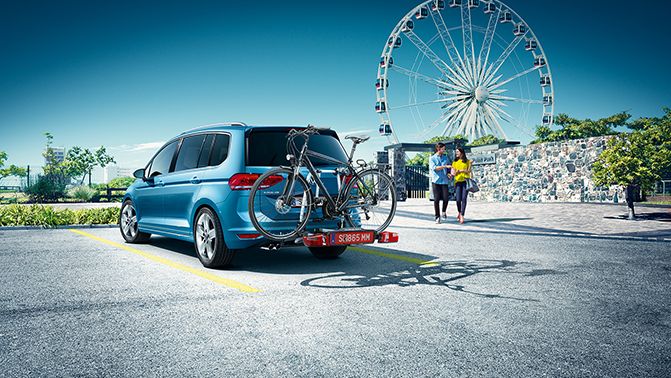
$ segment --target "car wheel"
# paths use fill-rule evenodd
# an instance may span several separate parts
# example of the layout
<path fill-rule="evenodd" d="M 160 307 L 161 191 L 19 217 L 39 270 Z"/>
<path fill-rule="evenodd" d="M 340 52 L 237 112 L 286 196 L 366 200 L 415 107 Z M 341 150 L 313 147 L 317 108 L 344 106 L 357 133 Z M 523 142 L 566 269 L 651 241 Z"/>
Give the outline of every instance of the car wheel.
<path fill-rule="evenodd" d="M 226 246 L 223 236 L 223 232 L 218 218 L 214 211 L 208 208 L 202 208 L 198 213 L 195 219 L 193 233 L 196 252 L 199 259 L 204 266 L 210 268 L 217 268 L 227 266 L 232 260 L 236 252 Z"/>
<path fill-rule="evenodd" d="M 348 246 L 333 246 L 331 247 L 309 247 L 310 252 L 318 259 L 335 259 L 339 257 L 343 253 L 344 253 Z"/>
<path fill-rule="evenodd" d="M 119 225 L 122 236 L 127 243 L 142 243 L 146 242 L 151 238 L 151 234 L 138 231 L 137 213 L 131 200 L 127 199 L 122 205 L 119 218 Z"/>

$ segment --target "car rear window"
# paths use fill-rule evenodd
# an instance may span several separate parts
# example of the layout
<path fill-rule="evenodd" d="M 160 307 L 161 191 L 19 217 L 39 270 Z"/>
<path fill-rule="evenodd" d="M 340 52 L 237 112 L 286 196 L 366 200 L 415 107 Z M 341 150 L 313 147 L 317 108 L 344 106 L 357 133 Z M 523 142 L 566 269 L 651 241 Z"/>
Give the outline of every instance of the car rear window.
<path fill-rule="evenodd" d="M 279 130 L 254 130 L 250 131 L 247 137 L 247 166 L 273 166 L 288 165 L 286 158 L 287 153 L 286 146 L 288 129 L 283 129 Z M 347 161 L 347 156 L 334 132 L 333 134 L 315 135 L 311 136 L 309 142 L 309 149 L 341 161 Z M 311 157 L 310 159 L 315 166 L 321 166 L 332 165 L 334 164 L 325 160 Z M 304 140 L 300 137 L 296 139 L 297 148 L 301 148 Z"/>

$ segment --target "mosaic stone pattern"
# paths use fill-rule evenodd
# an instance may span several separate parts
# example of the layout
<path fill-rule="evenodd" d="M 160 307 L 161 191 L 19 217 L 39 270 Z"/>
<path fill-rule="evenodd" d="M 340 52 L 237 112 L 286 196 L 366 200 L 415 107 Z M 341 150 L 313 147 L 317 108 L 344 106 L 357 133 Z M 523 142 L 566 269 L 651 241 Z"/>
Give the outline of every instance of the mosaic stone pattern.
<path fill-rule="evenodd" d="M 586 139 L 502 148 L 497 150 L 480 152 L 476 149 L 470 153 L 469 158 L 482 154 L 495 154 L 497 163 L 493 164 L 473 166 L 474 176 L 480 186 L 480 192 L 471 195 L 474 200 L 509 202 L 620 202 L 624 201 L 623 188 L 616 186 L 604 187 L 596 186 L 592 179 L 591 166 L 605 147 L 609 136 Z"/>

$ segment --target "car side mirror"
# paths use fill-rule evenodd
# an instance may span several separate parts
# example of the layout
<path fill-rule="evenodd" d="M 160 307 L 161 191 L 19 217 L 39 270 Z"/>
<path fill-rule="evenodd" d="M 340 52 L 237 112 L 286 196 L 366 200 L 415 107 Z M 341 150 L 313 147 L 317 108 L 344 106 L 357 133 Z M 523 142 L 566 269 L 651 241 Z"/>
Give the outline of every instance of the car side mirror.
<path fill-rule="evenodd" d="M 143 179 L 145 182 L 146 180 L 146 178 L 144 176 L 145 169 L 138 169 L 134 171 L 133 176 L 136 178 Z"/>

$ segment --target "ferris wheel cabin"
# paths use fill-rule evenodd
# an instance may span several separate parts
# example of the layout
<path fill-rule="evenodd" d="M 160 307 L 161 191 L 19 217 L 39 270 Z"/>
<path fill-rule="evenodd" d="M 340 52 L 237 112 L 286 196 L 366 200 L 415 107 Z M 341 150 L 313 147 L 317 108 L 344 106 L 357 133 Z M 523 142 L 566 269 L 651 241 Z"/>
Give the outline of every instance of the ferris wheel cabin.
<path fill-rule="evenodd" d="M 546 65 L 546 63 L 545 59 L 542 55 L 537 57 L 534 60 L 534 67 L 541 67 Z"/>
<path fill-rule="evenodd" d="M 383 78 L 378 78 L 375 83 L 375 86 L 378 91 L 383 89 L 389 86 L 389 83 L 387 79 Z"/>
<path fill-rule="evenodd" d="M 510 11 L 506 10 L 502 11 L 499 18 L 499 22 L 502 23 L 507 23 L 512 22 L 512 15 Z"/>
<path fill-rule="evenodd" d="M 388 46 L 395 48 L 397 48 L 401 46 L 402 45 L 402 41 L 401 38 L 395 37 L 390 37 L 388 41 Z"/>
<path fill-rule="evenodd" d="M 376 112 L 379 113 L 385 113 L 387 109 L 386 106 L 386 102 L 383 100 L 381 101 L 376 102 L 375 109 Z"/>
<path fill-rule="evenodd" d="M 542 87 L 546 87 L 551 85 L 551 80 L 549 75 L 542 75 L 540 79 L 540 84 Z"/>
<path fill-rule="evenodd" d="M 486 2 L 484 6 L 484 13 L 486 14 L 490 14 L 495 12 L 496 10 L 496 4 L 495 4 L 492 2 Z"/>
<path fill-rule="evenodd" d="M 382 57 L 380 61 L 380 66 L 383 68 L 387 67 L 391 67 L 393 64 L 393 57 L 389 57 L 388 60 L 384 57 Z"/>
<path fill-rule="evenodd" d="M 550 93 L 549 95 L 545 95 L 543 98 L 543 105 L 548 106 L 552 105 L 553 101 L 553 97 Z"/>
<path fill-rule="evenodd" d="M 391 125 L 388 123 L 384 123 L 379 126 L 379 133 L 384 136 L 388 136 L 392 134 Z"/>
<path fill-rule="evenodd" d="M 550 125 L 552 122 L 552 115 L 548 113 L 547 113 L 543 115 L 542 121 L 543 125 Z"/>
<path fill-rule="evenodd" d="M 414 24 L 412 20 L 407 20 L 403 25 L 401 28 L 401 31 L 406 33 L 412 31 L 414 28 Z"/>
<path fill-rule="evenodd" d="M 449 3 L 449 7 L 453 8 L 461 6 L 462 2 L 461 0 L 450 0 Z"/>
<path fill-rule="evenodd" d="M 526 40 L 525 49 L 527 51 L 531 51 L 535 50 L 538 46 L 537 41 L 534 39 L 528 39 Z"/>
<path fill-rule="evenodd" d="M 521 23 L 516 24 L 513 30 L 513 34 L 516 36 L 520 36 L 525 34 L 527 30 L 526 29 L 526 25 L 520 22 Z"/>
<path fill-rule="evenodd" d="M 445 8 L 445 4 L 444 0 L 435 0 L 431 5 L 431 10 L 433 11 L 437 11 L 442 10 Z"/>
<path fill-rule="evenodd" d="M 415 14 L 415 16 L 417 20 L 423 19 L 428 17 L 428 9 L 425 7 L 421 7 Z"/>
<path fill-rule="evenodd" d="M 468 0 L 468 7 L 471 8 L 477 8 L 479 5 L 479 0 Z"/>

